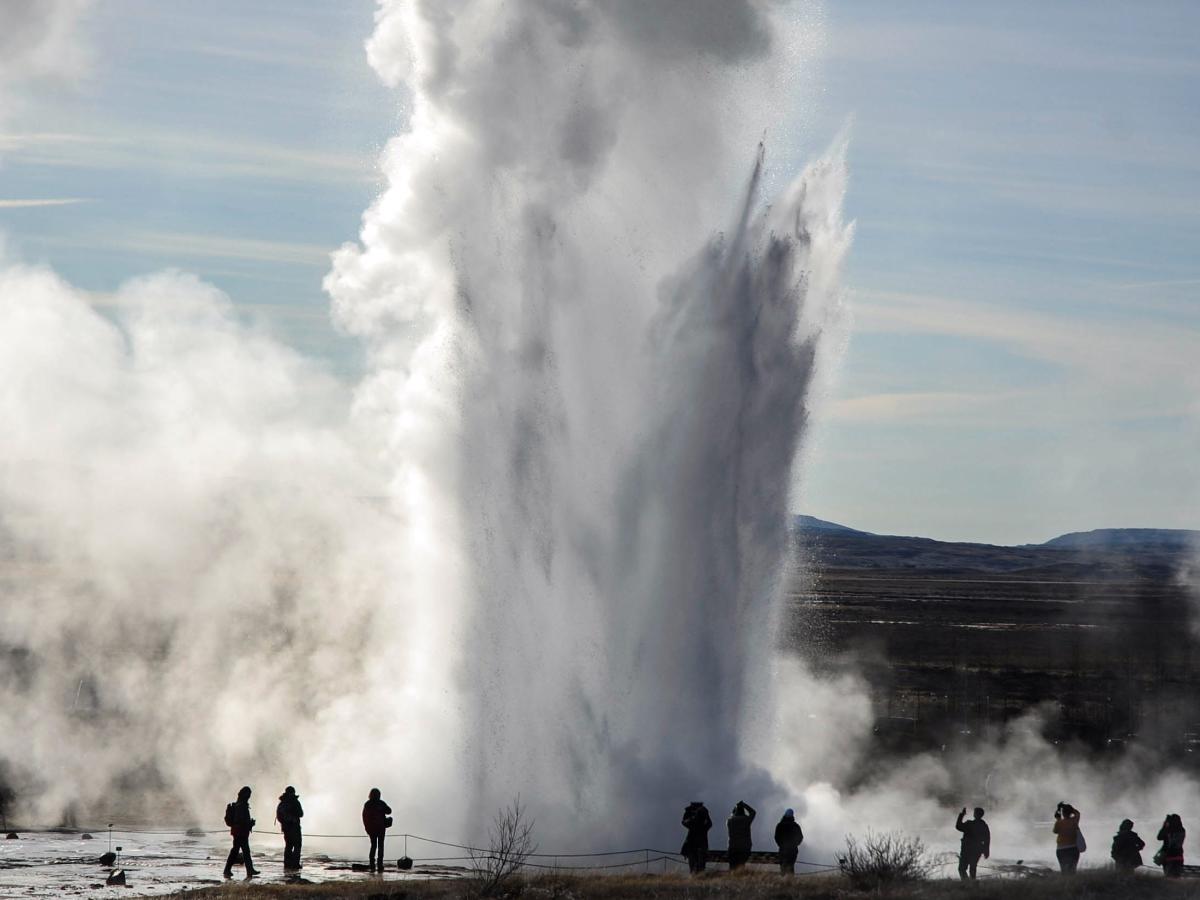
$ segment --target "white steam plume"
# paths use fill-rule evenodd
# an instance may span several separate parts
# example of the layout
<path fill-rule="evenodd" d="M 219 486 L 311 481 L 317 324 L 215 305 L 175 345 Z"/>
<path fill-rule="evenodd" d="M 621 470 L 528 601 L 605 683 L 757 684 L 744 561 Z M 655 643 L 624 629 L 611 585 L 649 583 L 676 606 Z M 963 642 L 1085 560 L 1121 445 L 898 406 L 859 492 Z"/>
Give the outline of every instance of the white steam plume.
<path fill-rule="evenodd" d="M 355 806 L 371 785 L 382 787 L 408 830 L 460 835 L 519 790 L 557 840 L 594 846 L 606 838 L 661 838 L 679 802 L 702 790 L 713 804 L 772 796 L 774 623 L 786 540 L 787 491 L 823 330 L 838 320 L 837 274 L 850 237 L 839 216 L 846 175 L 840 149 L 806 171 L 765 208 L 758 142 L 803 100 L 805 63 L 819 32 L 810 9 L 765 2 L 384 2 L 368 53 L 384 78 L 410 86 L 411 122 L 385 153 L 389 187 L 365 216 L 361 245 L 342 248 L 327 282 L 338 321 L 367 344 L 371 370 L 350 399 L 312 364 L 234 320 L 224 296 L 186 276 L 167 274 L 125 285 L 104 317 L 90 298 L 43 270 L 8 266 L 0 282 L 0 463 L 0 510 L 6 558 L 0 617 L 0 667 L 17 700 L 0 710 L 0 752 L 37 819 L 52 819 L 74 801 L 85 811 L 111 809 L 119 790 L 159 786 L 209 822 L 238 784 L 255 784 L 260 802 L 291 781 L 306 795 L 310 818 L 334 830 L 355 828 Z"/>
<path fill-rule="evenodd" d="M 431 495 L 430 509 L 458 509 L 455 571 L 470 573 L 437 599 L 460 633 L 458 668 L 466 682 L 464 777 L 471 779 L 471 808 L 491 809 L 520 792 L 554 832 L 588 841 L 661 835 L 662 808 L 702 790 L 770 792 L 772 780 L 748 754 L 769 721 L 775 611 L 785 545 L 787 492 L 820 330 L 837 314 L 837 271 L 850 236 L 838 217 L 845 173 L 840 154 L 808 171 L 763 215 L 754 145 L 799 101 L 805 51 L 817 32 L 808 9 L 753 2 L 509 3 L 384 3 L 369 57 L 386 80 L 407 82 L 412 98 L 410 127 L 385 155 L 389 188 L 366 216 L 362 246 L 341 250 L 328 283 L 340 322 L 367 340 L 377 369 L 358 401 L 386 421 L 409 418 L 413 428 L 395 441 L 398 467 L 411 466 Z M 414 466 L 408 447 L 431 443 L 430 460 L 453 459 L 454 469 Z M 435 388 L 459 391 L 452 416 L 436 416 Z"/>

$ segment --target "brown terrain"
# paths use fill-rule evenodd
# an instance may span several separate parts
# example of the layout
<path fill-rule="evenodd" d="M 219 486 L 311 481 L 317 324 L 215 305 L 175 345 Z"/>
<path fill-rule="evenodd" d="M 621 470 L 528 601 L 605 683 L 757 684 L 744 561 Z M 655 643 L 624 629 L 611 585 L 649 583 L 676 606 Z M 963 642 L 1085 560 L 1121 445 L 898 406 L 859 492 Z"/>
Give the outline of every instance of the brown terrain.
<path fill-rule="evenodd" d="M 1135 741 L 1154 741 L 1157 746 L 1200 757 L 1200 655 L 1193 629 L 1195 590 L 1186 583 L 1196 554 L 1197 532 L 1125 529 L 1064 536 L 1038 546 L 1006 547 L 873 535 L 805 518 L 796 532 L 798 558 L 806 563 L 794 582 L 788 644 L 822 672 L 853 665 L 867 677 L 876 705 L 878 741 L 899 750 L 919 750 L 983 738 L 1004 721 L 1038 706 L 1047 711 L 1047 738 L 1081 740 L 1098 752 L 1121 752 Z"/>

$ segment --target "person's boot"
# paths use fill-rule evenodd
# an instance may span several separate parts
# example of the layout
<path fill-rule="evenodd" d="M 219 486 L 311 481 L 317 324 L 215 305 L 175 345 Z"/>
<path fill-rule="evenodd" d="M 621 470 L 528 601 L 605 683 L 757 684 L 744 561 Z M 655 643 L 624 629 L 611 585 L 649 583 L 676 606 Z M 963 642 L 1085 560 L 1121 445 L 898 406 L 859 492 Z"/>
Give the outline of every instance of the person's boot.
<path fill-rule="evenodd" d="M 223 871 L 223 876 L 227 879 L 232 879 L 233 875 L 231 869 L 227 868 Z"/>

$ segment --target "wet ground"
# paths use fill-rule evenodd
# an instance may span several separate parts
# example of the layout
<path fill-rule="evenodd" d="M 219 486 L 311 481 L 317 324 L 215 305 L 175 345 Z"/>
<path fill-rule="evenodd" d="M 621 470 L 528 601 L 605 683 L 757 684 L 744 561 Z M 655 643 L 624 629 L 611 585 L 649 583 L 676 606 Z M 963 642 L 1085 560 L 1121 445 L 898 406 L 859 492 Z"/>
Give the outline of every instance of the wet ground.
<path fill-rule="evenodd" d="M 110 848 L 108 832 L 93 832 L 93 840 L 85 840 L 80 832 L 21 832 L 18 840 L 0 840 L 0 898 L 57 897 L 153 896 L 223 883 L 222 871 L 228 850 L 228 837 L 224 832 L 192 835 L 175 832 L 113 833 L 111 848 L 122 847 L 117 866 L 101 866 L 98 859 Z M 379 876 L 352 869 L 364 860 L 314 854 L 306 858 L 300 875 L 283 875 L 282 847 L 277 836 L 266 835 L 251 844 L 255 865 L 262 873 L 252 880 L 265 883 L 319 883 L 352 879 L 389 881 L 460 877 L 465 870 L 458 867 L 416 864 L 410 872 L 398 871 L 395 859 L 391 860 L 392 870 Z M 127 886 L 106 886 L 106 879 L 115 868 L 125 871 Z M 244 868 L 236 868 L 235 879 L 244 878 Z"/>

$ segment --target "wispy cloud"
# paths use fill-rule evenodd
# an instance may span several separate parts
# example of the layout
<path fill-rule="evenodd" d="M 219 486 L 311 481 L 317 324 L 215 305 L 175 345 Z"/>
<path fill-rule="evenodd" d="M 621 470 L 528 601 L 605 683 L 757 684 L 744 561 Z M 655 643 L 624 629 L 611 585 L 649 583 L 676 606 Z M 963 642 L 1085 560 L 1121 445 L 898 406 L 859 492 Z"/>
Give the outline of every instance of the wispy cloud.
<path fill-rule="evenodd" d="M 215 258 L 241 260 L 262 263 L 327 267 L 332 248 L 320 245 L 182 232 L 147 232 L 133 233 L 119 238 L 114 242 L 123 249 L 169 257 Z"/>
<path fill-rule="evenodd" d="M 996 342 L 1022 355 L 1085 370 L 1094 375 L 1108 374 L 1133 382 L 1170 375 L 1182 382 L 1194 382 L 1199 376 L 1193 361 L 1200 355 L 1200 330 L 1123 317 L 1101 318 L 1095 315 L 1084 317 L 1033 309 L 1023 306 L 924 294 L 887 291 L 862 291 L 856 297 L 856 326 L 862 331 L 945 335 Z M 1120 365 L 1129 365 L 1130 370 L 1115 372 Z"/>
<path fill-rule="evenodd" d="M 949 424 L 996 428 L 1091 422 L 1132 423 L 1145 420 L 1189 418 L 1200 415 L 1200 374 L 1193 361 L 1200 357 L 1200 329 L 1125 316 L 1073 315 L 1007 304 L 903 292 L 861 291 L 855 298 L 856 329 L 862 333 L 942 336 L 993 344 L 1011 353 L 1052 364 L 1057 372 L 1038 387 L 974 388 L 956 370 L 943 373 L 948 390 L 916 391 L 905 388 L 905 369 L 897 370 L 895 387 L 832 399 L 828 408 L 829 417 L 852 424 Z"/>
<path fill-rule="evenodd" d="M 319 152 L 278 144 L 233 141 L 192 134 L 120 131 L 119 136 L 88 133 L 42 132 L 0 134 L 0 152 L 12 161 L 29 164 L 87 170 L 154 169 L 191 178 L 245 178 L 258 180 L 348 183 L 369 183 L 379 179 L 375 159 L 370 154 L 356 155 Z"/>
<path fill-rule="evenodd" d="M 23 198 L 19 199 L 9 198 L 0 198 L 0 209 L 13 209 L 60 206 L 91 202 L 86 198 Z"/>
<path fill-rule="evenodd" d="M 868 423 L 873 424 L 895 422 L 910 424 L 915 421 L 928 421 L 933 418 L 959 417 L 963 414 L 977 412 L 986 398 L 978 393 L 946 391 L 942 392 L 902 392 L 870 394 L 833 401 L 827 409 L 827 413 L 832 419 L 852 423 Z"/>

